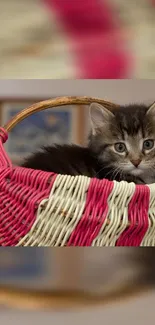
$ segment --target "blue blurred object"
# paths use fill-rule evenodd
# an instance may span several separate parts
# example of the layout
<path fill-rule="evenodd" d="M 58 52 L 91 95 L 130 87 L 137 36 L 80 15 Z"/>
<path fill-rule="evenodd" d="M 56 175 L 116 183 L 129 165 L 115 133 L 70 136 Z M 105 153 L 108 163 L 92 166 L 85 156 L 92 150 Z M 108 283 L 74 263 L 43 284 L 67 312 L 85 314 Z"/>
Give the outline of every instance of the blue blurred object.
<path fill-rule="evenodd" d="M 29 247 L 24 249 L 22 247 L 14 248 L 9 248 L 5 247 L 7 248 L 0 248 L 0 282 L 2 282 L 6 280 L 17 279 L 20 277 L 21 279 L 27 277 L 35 278 L 38 276 L 42 276 L 45 272 L 46 265 L 45 261 L 46 261 L 44 252 L 44 248 L 33 248 Z"/>

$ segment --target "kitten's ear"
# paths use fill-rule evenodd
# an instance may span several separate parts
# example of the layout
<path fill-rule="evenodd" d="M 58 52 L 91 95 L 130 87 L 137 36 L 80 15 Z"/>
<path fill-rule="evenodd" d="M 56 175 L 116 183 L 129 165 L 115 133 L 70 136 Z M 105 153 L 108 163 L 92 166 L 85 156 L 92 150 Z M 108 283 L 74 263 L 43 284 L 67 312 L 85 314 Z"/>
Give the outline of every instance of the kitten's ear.
<path fill-rule="evenodd" d="M 103 106 L 97 103 L 92 103 L 90 106 L 89 110 L 90 118 L 92 129 L 93 134 L 95 134 L 99 132 L 102 127 L 107 126 L 107 125 L 114 116 L 115 115 Z"/>
<path fill-rule="evenodd" d="M 152 104 L 151 105 L 148 110 L 146 114 L 147 115 L 152 115 L 150 116 L 154 117 L 155 120 L 155 102 Z"/>

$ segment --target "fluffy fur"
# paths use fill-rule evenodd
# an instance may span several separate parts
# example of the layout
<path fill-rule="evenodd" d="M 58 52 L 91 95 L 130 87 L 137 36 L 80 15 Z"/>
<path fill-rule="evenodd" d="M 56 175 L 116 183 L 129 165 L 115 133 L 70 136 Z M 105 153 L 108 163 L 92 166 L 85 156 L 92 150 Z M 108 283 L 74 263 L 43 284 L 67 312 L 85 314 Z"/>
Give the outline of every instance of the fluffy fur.
<path fill-rule="evenodd" d="M 110 111 L 97 104 L 92 104 L 90 108 L 90 113 L 92 129 L 89 139 L 89 146 L 99 160 L 109 167 L 114 179 L 116 178 L 134 180 L 135 182 L 150 183 L 154 182 L 155 178 L 155 103 L 149 107 L 142 105 L 134 105 L 122 106 L 117 109 Z M 121 144 L 126 149 L 122 152 L 119 152 L 117 146 Z"/>
<path fill-rule="evenodd" d="M 52 171 L 56 173 L 64 174 L 69 175 L 85 175 L 89 177 L 94 177 L 96 173 L 95 169 L 97 165 L 97 161 L 95 157 L 89 148 L 80 147 L 75 145 L 54 145 L 50 147 L 45 147 L 40 151 L 37 152 L 26 159 L 23 165 L 29 168 L 42 170 L 50 172 Z"/>
<path fill-rule="evenodd" d="M 155 179 L 155 103 L 149 107 L 142 105 L 134 105 L 122 106 L 114 110 L 108 110 L 100 104 L 94 103 L 90 105 L 90 112 L 91 130 L 87 147 L 81 147 L 73 145 L 54 145 L 50 147 L 44 147 L 42 151 L 37 152 L 26 159 L 22 166 L 30 168 L 64 174 L 77 175 L 83 175 L 91 177 L 104 178 L 120 181 L 122 180 L 133 181 L 136 183 L 152 183 Z M 144 145 L 145 141 L 153 141 L 153 147 L 144 149 Z M 116 149 L 120 144 L 126 147 L 124 152 L 118 152 Z"/>

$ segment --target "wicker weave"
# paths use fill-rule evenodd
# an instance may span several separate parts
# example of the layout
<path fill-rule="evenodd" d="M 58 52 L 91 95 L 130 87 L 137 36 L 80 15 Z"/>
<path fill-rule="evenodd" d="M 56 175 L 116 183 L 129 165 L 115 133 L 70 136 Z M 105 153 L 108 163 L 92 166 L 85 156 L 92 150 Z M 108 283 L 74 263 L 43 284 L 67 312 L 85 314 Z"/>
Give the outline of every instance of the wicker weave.
<path fill-rule="evenodd" d="M 155 184 L 151 185 L 136 185 L 132 183 L 93 179 L 83 176 L 70 176 L 62 175 L 13 166 L 5 150 L 3 145 L 7 139 L 8 133 L 15 125 L 32 113 L 51 107 L 72 104 L 88 104 L 95 101 L 104 104 L 107 108 L 111 106 L 117 106 L 101 99 L 82 97 L 62 97 L 38 103 L 21 112 L 6 125 L 0 129 L 0 236 L 0 245 L 3 246 L 155 246 Z"/>

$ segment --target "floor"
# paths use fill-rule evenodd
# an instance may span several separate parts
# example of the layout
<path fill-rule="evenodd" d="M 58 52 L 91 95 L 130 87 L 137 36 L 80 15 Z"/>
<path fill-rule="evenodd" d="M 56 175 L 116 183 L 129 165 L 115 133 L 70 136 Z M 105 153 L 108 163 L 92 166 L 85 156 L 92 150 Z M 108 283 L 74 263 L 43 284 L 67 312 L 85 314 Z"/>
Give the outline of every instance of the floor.
<path fill-rule="evenodd" d="M 27 324 L 31 325 L 35 324 L 39 325 L 46 324 L 61 324 L 72 325 L 85 324 L 93 325 L 96 319 L 98 325 L 103 324 L 113 325 L 114 324 L 125 325 L 123 324 L 130 325 L 130 324 L 143 325 L 150 324 L 154 322 L 154 309 L 155 293 L 151 293 L 140 297 L 127 302 L 122 303 L 118 302 L 112 305 L 102 306 L 94 308 L 77 310 L 65 310 L 49 312 L 43 312 L 39 311 L 35 312 L 20 311 L 3 309 L 0 310 L 0 318 L 2 324 L 13 325 L 27 325 Z"/>

